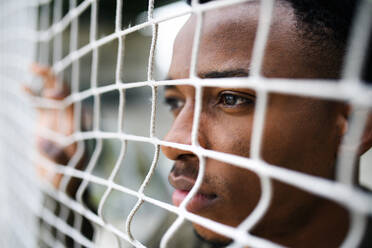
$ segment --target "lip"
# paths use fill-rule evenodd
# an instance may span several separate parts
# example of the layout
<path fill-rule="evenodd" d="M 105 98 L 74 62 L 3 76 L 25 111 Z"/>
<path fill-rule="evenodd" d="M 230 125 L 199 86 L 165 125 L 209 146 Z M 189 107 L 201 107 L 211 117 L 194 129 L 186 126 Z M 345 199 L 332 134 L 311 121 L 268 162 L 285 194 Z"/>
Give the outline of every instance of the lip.
<path fill-rule="evenodd" d="M 183 175 L 175 175 L 174 173 L 170 173 L 169 177 L 169 181 L 171 185 L 175 188 L 175 190 L 172 195 L 172 201 L 175 206 L 179 206 L 189 193 L 195 183 L 195 179 L 187 177 Z M 191 212 L 196 213 L 200 212 L 204 209 L 211 207 L 214 204 L 218 197 L 215 193 L 206 190 L 204 185 L 202 185 L 196 195 L 191 199 L 187 205 L 186 209 Z"/>
<path fill-rule="evenodd" d="M 196 213 L 201 212 L 202 210 L 212 206 L 215 202 L 217 198 L 217 195 L 213 194 L 205 195 L 207 194 L 197 193 L 189 202 L 187 205 L 186 209 L 191 212 Z M 172 201 L 175 206 L 179 206 L 189 193 L 190 191 L 176 189 L 173 193 L 172 196 Z"/>

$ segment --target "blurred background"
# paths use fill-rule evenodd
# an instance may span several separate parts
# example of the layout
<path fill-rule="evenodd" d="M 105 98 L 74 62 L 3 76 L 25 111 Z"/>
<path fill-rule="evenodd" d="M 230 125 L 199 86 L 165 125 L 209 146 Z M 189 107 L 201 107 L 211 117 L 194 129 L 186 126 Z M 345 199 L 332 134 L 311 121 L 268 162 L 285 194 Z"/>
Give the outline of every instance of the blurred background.
<path fill-rule="evenodd" d="M 123 39 L 124 48 L 121 81 L 126 83 L 147 81 L 147 71 L 152 34 L 151 26 L 127 35 Z M 114 182 L 137 192 L 147 174 L 154 156 L 154 146 L 148 143 L 128 141 L 125 156 Z M 159 241 L 176 216 L 160 208 L 145 202 L 135 216 L 131 226 L 134 237 L 149 247 L 159 247 Z M 124 133 L 147 137 L 150 137 L 151 90 L 149 86 L 125 90 Z M 189 16 L 186 15 L 160 23 L 158 41 L 155 54 L 155 80 L 165 79 L 170 63 L 174 38 Z M 125 220 L 131 210 L 136 203 L 137 199 L 129 195 L 114 190 L 109 196 L 104 207 L 104 216 L 106 221 L 125 232 Z M 115 84 L 115 74 L 118 52 L 118 40 L 116 39 L 98 48 L 98 58 L 97 87 Z M 171 204 L 171 196 L 172 190 L 167 179 L 172 163 L 161 154 L 155 173 L 145 191 L 145 195 Z M 117 132 L 119 101 L 119 91 L 113 91 L 101 95 L 100 130 L 110 132 Z M 91 174 L 104 179 L 108 179 L 119 156 L 120 144 L 119 140 L 105 139 L 103 143 L 103 149 Z M 115 32 L 115 22 L 116 0 L 99 0 L 98 6 L 97 40 Z M 147 22 L 148 0 L 123 0 L 123 10 L 122 29 Z M 156 137 L 162 139 L 171 126 L 172 116 L 162 102 L 163 88 L 159 87 L 156 121 Z M 184 1 L 166 0 L 156 0 L 154 18 L 161 18 L 188 10 L 189 6 Z M 32 54 L 33 48 L 25 48 L 29 53 L 27 57 L 38 60 L 41 64 L 52 65 L 54 60 L 54 40 L 40 43 L 36 54 Z M 91 52 L 80 58 L 79 92 L 91 88 L 91 76 L 92 54 Z M 9 106 L 17 106 L 17 111 L 25 116 L 15 116 L 14 120 L 5 125 L 5 130 L 12 125 L 21 131 L 25 125 L 16 121 L 27 117 L 30 121 L 35 119 L 32 113 L 25 113 L 24 107 L 26 103 L 14 104 L 14 96 L 9 94 L 5 86 L 1 84 L 5 93 L 0 99 L 10 101 Z M 89 44 L 91 12 L 90 6 L 78 18 L 79 33 L 78 38 L 78 49 Z M 57 1 L 52 1 L 39 8 L 39 30 L 46 30 L 53 22 L 53 10 Z M 372 149 L 362 159 L 360 178 L 362 184 L 372 189 Z M 18 144 L 16 148 L 0 146 L 0 160 L 3 164 L 17 164 L 21 167 L 17 170 L 31 174 L 33 168 L 24 169 L 24 164 L 29 161 L 15 155 L 11 163 L 7 160 L 11 156 L 6 156 L 8 148 L 17 154 Z M 88 202 L 95 211 L 106 188 L 91 182 L 88 186 L 89 196 Z M 83 129 L 92 130 L 93 108 L 94 101 L 92 97 L 83 100 Z M 102 229 L 97 229 L 97 247 L 117 247 L 117 242 L 113 234 Z M 192 230 L 186 226 L 177 236 L 178 241 L 170 247 L 190 247 Z M 71 24 L 61 33 L 62 49 L 59 60 L 70 53 L 70 38 Z M 27 190 L 28 182 L 23 185 L 7 182 L 7 176 L 10 171 L 0 167 L 0 181 L 5 185 L 14 187 L 14 191 Z M 8 68 L 1 71 L 1 75 L 21 76 L 16 81 L 27 82 L 31 78 Z M 25 218 L 20 217 L 20 223 L 14 221 L 12 215 L 6 216 L 8 212 L 1 207 L 0 219 L 12 219 L 9 223 L 14 223 L 15 228 L 19 228 Z M 59 75 L 68 86 L 71 82 L 71 65 Z M 85 143 L 90 157 L 97 144 L 96 138 Z M 62 1 L 62 17 L 69 12 L 69 1 Z M 37 13 L 29 12 L 23 17 L 30 20 L 36 19 Z M 46 14 L 48 26 L 40 25 L 43 14 Z M 6 187 L 0 187 L 4 194 L 10 194 Z M 122 242 L 122 247 L 132 247 L 128 243 Z M 1 28 L 3 37 L 10 35 Z M 1 225 L 0 230 L 3 234 L 6 228 Z M 81 4 L 83 0 L 78 0 L 76 4 Z M 25 69 L 27 65 L 17 65 Z M 10 111 L 5 106 L 0 109 Z M 6 133 L 1 139 L 9 137 Z M 25 231 L 30 237 L 33 233 Z M 31 147 L 31 141 L 26 146 Z M 3 46 L 1 50 L 8 50 Z M 7 122 L 0 119 L 1 123 Z M 13 61 L 5 61 L 9 64 Z M 3 12 L 7 10 L 4 6 Z"/>
<path fill-rule="evenodd" d="M 125 83 L 142 82 L 147 80 L 147 71 L 152 34 L 152 27 L 150 26 L 127 35 L 123 39 L 123 51 L 122 76 L 121 81 Z M 154 146 L 148 143 L 127 141 L 126 153 L 114 182 L 135 191 L 139 189 L 148 172 L 154 156 Z M 130 88 L 125 91 L 125 104 L 123 128 L 125 133 L 142 136 L 149 137 L 151 113 L 151 87 Z M 134 237 L 149 247 L 158 247 L 160 239 L 164 233 L 177 216 L 145 202 L 132 221 L 132 230 Z M 180 17 L 159 23 L 159 33 L 155 56 L 155 66 L 154 75 L 156 80 L 165 79 L 170 63 L 174 38 L 180 28 L 189 16 L 185 15 Z M 104 215 L 107 222 L 124 231 L 126 218 L 137 201 L 136 198 L 114 190 L 109 196 L 104 207 Z M 115 83 L 115 73 L 118 54 L 118 40 L 116 39 L 98 48 L 98 60 L 97 87 L 107 86 Z M 145 191 L 146 195 L 171 204 L 171 194 L 172 190 L 167 179 L 172 163 L 161 155 L 156 171 Z M 100 96 L 100 130 L 110 132 L 117 132 L 119 97 L 119 91 L 111 91 Z M 103 148 L 97 163 L 94 167 L 92 174 L 101 178 L 108 179 L 119 156 L 121 144 L 119 140 L 105 139 L 103 143 Z M 147 21 L 148 0 L 124 0 L 123 4 L 122 29 L 138 25 Z M 98 2 L 97 40 L 115 32 L 115 22 L 116 0 L 106 0 Z M 156 120 L 156 137 L 162 138 L 170 128 L 172 117 L 169 111 L 162 102 L 163 88 L 159 86 L 159 93 Z M 155 2 L 154 18 L 161 18 L 188 10 L 189 6 L 183 1 L 161 0 Z M 91 19 L 91 8 L 87 8 L 78 18 L 78 48 L 82 48 L 89 43 Z M 80 59 L 79 92 L 91 88 L 91 75 L 92 53 L 90 52 Z M 54 48 L 57 37 L 53 40 L 40 44 L 38 54 L 40 64 L 50 65 L 56 61 Z M 93 109 L 94 101 L 91 97 L 82 101 L 83 109 L 83 129 L 92 130 Z M 90 182 L 88 186 L 90 204 L 95 211 L 106 188 Z M 114 236 L 109 232 L 99 229 L 97 241 L 99 247 L 116 247 L 117 243 Z M 70 40 L 71 24 L 62 33 L 61 37 L 62 49 L 61 59 L 70 54 Z M 55 21 L 52 14 L 56 0 L 51 3 L 40 7 L 40 20 L 44 12 L 49 11 L 49 23 Z M 71 84 L 71 65 L 59 75 L 67 85 Z M 97 141 L 93 139 L 86 142 L 89 154 L 93 154 Z M 69 1 L 63 1 L 63 17 L 69 12 Z M 185 240 L 189 239 L 191 233 L 183 233 Z M 123 242 L 122 247 L 131 247 L 128 243 Z M 186 247 L 190 247 L 190 241 L 183 243 Z M 84 1 L 77 1 L 78 5 Z M 177 247 L 183 247 L 180 243 Z M 45 28 L 40 25 L 40 29 Z"/>

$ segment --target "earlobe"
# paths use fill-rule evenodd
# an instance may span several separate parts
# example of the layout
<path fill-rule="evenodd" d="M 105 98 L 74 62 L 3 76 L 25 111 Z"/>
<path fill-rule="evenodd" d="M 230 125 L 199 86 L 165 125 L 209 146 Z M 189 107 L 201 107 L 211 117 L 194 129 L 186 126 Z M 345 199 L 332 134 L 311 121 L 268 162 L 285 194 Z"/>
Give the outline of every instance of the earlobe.
<path fill-rule="evenodd" d="M 369 150 L 372 146 L 372 111 L 370 111 L 368 116 L 366 126 L 365 124 L 364 130 L 358 150 L 358 155 L 360 156 L 362 155 Z"/>
<path fill-rule="evenodd" d="M 364 128 L 364 131 L 361 137 L 360 144 L 359 142 L 357 153 L 358 157 L 360 157 L 372 147 L 372 111 L 370 111 L 367 120 L 366 124 Z M 339 121 L 338 121 L 340 129 L 341 137 L 343 137 L 347 134 L 349 127 L 349 118 L 351 110 L 351 107 L 348 105 L 343 107 L 342 113 L 339 118 Z"/>
<path fill-rule="evenodd" d="M 338 123 L 340 131 L 340 137 L 344 137 L 347 133 L 349 128 L 349 116 L 351 111 L 351 107 L 348 105 L 343 105 L 342 108 L 341 112 L 338 119 Z"/>

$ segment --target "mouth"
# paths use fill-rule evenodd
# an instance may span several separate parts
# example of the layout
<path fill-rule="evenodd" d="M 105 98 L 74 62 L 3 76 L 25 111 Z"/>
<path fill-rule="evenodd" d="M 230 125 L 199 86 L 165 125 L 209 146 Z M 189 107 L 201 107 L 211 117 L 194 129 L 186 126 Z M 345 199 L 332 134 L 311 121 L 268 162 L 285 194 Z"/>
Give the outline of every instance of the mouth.
<path fill-rule="evenodd" d="M 198 192 L 197 194 L 193 196 L 191 200 L 188 203 L 186 209 L 191 212 L 196 213 L 201 212 L 201 211 L 211 207 L 214 204 L 218 197 L 216 194 L 206 194 L 200 193 Z M 172 201 L 175 206 L 179 206 L 189 193 L 191 191 L 187 190 L 183 190 L 177 189 L 173 192 L 172 199 Z"/>
<path fill-rule="evenodd" d="M 193 187 L 196 180 L 197 174 L 191 174 L 184 171 L 179 170 L 179 168 L 177 168 L 170 173 L 168 178 L 170 183 L 175 189 L 172 196 L 172 201 L 175 206 L 179 206 L 184 200 L 187 196 Z M 199 213 L 204 210 L 211 207 L 218 200 L 218 195 L 213 192 L 209 189 L 208 185 L 202 184 L 198 191 L 191 199 L 188 203 L 186 209 L 191 212 L 195 213 Z"/>

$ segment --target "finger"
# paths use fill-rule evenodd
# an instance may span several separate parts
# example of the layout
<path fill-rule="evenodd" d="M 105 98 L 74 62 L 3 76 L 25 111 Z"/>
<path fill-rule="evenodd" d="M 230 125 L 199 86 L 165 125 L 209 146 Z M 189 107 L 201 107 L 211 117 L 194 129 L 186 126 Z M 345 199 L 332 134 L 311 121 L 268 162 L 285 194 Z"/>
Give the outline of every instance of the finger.
<path fill-rule="evenodd" d="M 44 89 L 41 95 L 44 97 L 57 100 L 60 100 L 64 98 L 68 95 L 70 91 L 68 86 L 65 84 L 61 84 L 57 85 L 58 81 L 57 78 L 52 71 L 50 67 L 40 66 L 42 65 L 36 64 L 32 64 L 32 69 L 34 73 L 44 78 Z M 57 87 L 60 86 L 62 87 Z"/>
<path fill-rule="evenodd" d="M 46 77 L 51 75 L 52 73 L 51 69 L 49 68 L 51 67 L 43 66 L 41 65 L 36 63 L 32 63 L 31 66 L 31 71 L 36 74 L 40 76 Z"/>
<path fill-rule="evenodd" d="M 28 95 L 33 96 L 37 96 L 37 95 L 30 87 L 26 85 L 22 85 L 21 87 L 22 91 L 26 93 Z"/>
<path fill-rule="evenodd" d="M 35 74 L 42 77 L 44 80 L 44 88 L 55 88 L 55 87 L 57 83 L 57 79 L 50 67 L 42 66 L 38 64 L 35 63 L 31 65 L 31 71 Z"/>
<path fill-rule="evenodd" d="M 43 139 L 44 138 L 39 138 L 38 144 L 38 148 L 41 153 L 48 158 L 56 163 L 65 165 L 67 164 L 69 160 L 69 156 L 65 153 L 64 149 L 49 140 Z"/>
<path fill-rule="evenodd" d="M 62 88 L 60 88 L 48 89 L 44 90 L 42 95 L 43 97 L 58 100 L 62 100 L 69 95 L 69 91 L 70 93 L 68 86 L 64 84 Z M 21 90 L 27 94 L 27 95 L 36 97 L 40 95 L 37 93 L 30 87 L 26 85 L 22 85 L 21 88 Z"/>
<path fill-rule="evenodd" d="M 93 126 L 93 110 L 89 107 L 83 104 L 82 106 L 81 113 L 81 127 L 83 131 L 85 131 L 92 130 Z"/>
<path fill-rule="evenodd" d="M 58 87 L 49 89 L 45 89 L 43 92 L 43 96 L 47 98 L 58 100 L 61 100 L 68 96 L 70 92 L 69 87 L 65 84 L 63 84 L 62 87 Z"/>
<path fill-rule="evenodd" d="M 36 167 L 39 177 L 46 182 L 51 184 L 52 185 L 56 188 L 60 187 L 59 186 L 63 175 L 59 173 L 58 174 L 49 168 L 45 168 L 45 166 L 41 165 L 37 165 Z"/>

